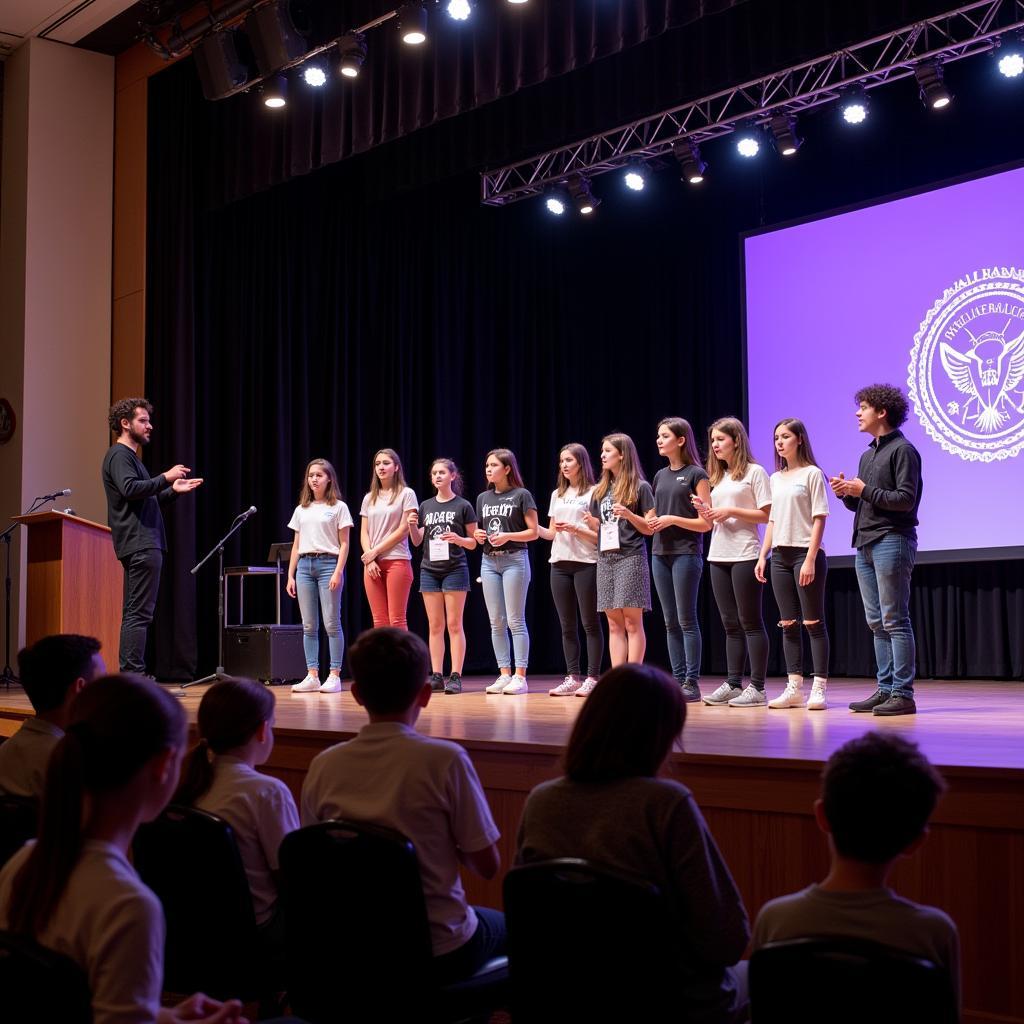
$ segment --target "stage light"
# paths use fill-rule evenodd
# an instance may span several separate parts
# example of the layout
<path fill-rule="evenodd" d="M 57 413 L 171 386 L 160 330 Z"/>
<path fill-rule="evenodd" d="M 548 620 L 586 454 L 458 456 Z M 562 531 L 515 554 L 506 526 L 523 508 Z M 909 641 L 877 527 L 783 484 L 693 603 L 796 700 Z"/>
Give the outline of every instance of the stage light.
<path fill-rule="evenodd" d="M 427 27 L 428 19 L 427 12 L 421 3 L 407 3 L 400 6 L 397 13 L 399 26 L 399 32 L 403 43 L 414 46 L 423 44 L 427 38 Z"/>
<path fill-rule="evenodd" d="M 271 2 L 255 8 L 245 20 L 245 30 L 252 47 L 258 68 L 263 76 L 274 75 L 279 69 L 299 60 L 307 53 L 309 48 L 305 37 L 296 27 L 291 16 L 290 3 L 286 0 L 271 0 Z"/>
<path fill-rule="evenodd" d="M 582 175 L 577 174 L 570 178 L 568 184 L 570 196 L 578 213 L 585 216 L 592 214 L 601 201 L 599 197 L 594 196 L 591 189 L 590 179 Z"/>
<path fill-rule="evenodd" d="M 794 115 L 783 113 L 772 117 L 769 124 L 777 151 L 783 156 L 793 156 L 802 144 L 803 140 L 796 134 L 797 119 Z"/>
<path fill-rule="evenodd" d="M 1007 78 L 1015 78 L 1024 73 L 1024 35 L 1014 38 L 1002 39 L 997 42 L 999 56 L 997 66 L 1000 73 Z"/>
<path fill-rule="evenodd" d="M 303 78 L 306 84 L 311 87 L 319 88 L 325 85 L 327 80 L 327 75 L 322 65 L 318 61 L 304 66 L 303 71 Z"/>
<path fill-rule="evenodd" d="M 351 32 L 339 38 L 337 44 L 340 58 L 339 65 L 339 73 L 343 76 L 349 78 L 357 78 L 367 55 L 367 45 L 365 35 L 357 32 Z"/>
<path fill-rule="evenodd" d="M 740 156 L 749 159 L 757 156 L 760 151 L 760 131 L 755 127 L 749 127 L 739 131 L 735 144 L 737 152 Z"/>
<path fill-rule="evenodd" d="M 545 200 L 545 207 L 548 212 L 555 216 L 561 216 L 565 213 L 567 206 L 564 196 L 560 190 L 549 190 L 546 195 Z"/>
<path fill-rule="evenodd" d="M 690 139 L 679 139 L 673 145 L 673 153 L 680 166 L 682 179 L 693 185 L 701 183 L 704 179 L 704 175 L 707 169 L 707 164 L 702 158 L 699 145 Z"/>
<path fill-rule="evenodd" d="M 507 0 L 508 4 L 519 5 L 525 4 L 529 0 Z"/>
<path fill-rule="evenodd" d="M 261 90 L 262 101 L 265 106 L 272 109 L 277 109 L 285 107 L 287 102 L 287 80 L 284 75 L 276 75 L 264 81 Z"/>
<path fill-rule="evenodd" d="M 646 168 L 642 161 L 631 161 L 627 166 L 623 175 L 623 180 L 626 187 L 632 191 L 639 192 L 644 190 L 646 182 Z"/>
<path fill-rule="evenodd" d="M 453 20 L 462 21 L 469 19 L 472 11 L 472 5 L 469 0 L 448 0 L 446 8 L 447 13 Z"/>
<path fill-rule="evenodd" d="M 950 104 L 952 97 L 944 83 L 942 64 L 934 59 L 917 65 L 914 69 L 914 75 L 919 87 L 921 102 L 933 109 L 942 109 Z"/>
<path fill-rule="evenodd" d="M 852 87 L 842 93 L 840 100 L 840 109 L 843 119 L 847 124 L 856 125 L 863 123 L 867 117 L 869 107 L 867 93 L 862 87 Z"/>

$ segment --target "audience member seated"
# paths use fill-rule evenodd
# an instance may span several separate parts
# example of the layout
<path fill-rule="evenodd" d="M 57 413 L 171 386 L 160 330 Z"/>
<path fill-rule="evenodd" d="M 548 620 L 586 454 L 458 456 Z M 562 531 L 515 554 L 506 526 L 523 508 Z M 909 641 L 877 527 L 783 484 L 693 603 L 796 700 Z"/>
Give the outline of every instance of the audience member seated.
<path fill-rule="evenodd" d="M 195 807 L 224 819 L 233 829 L 251 890 L 256 920 L 269 955 L 276 960 L 283 958 L 284 941 L 283 920 L 277 899 L 278 850 L 283 836 L 299 827 L 298 811 L 289 789 L 282 781 L 254 770 L 267 761 L 274 746 L 274 694 L 260 683 L 245 679 L 228 679 L 216 683 L 207 690 L 199 705 L 197 727 L 199 742 L 188 757 L 174 802 Z"/>
<path fill-rule="evenodd" d="M 733 969 L 749 939 L 748 919 L 738 890 L 689 789 L 661 773 L 685 723 L 686 707 L 679 685 L 653 665 L 627 664 L 605 673 L 580 711 L 566 749 L 564 777 L 541 784 L 528 796 L 517 838 L 517 863 L 528 863 L 555 858 L 578 857 L 650 880 L 661 889 L 678 924 L 679 968 L 678 1019 L 703 1024 L 743 1020 L 747 1008 L 744 979 Z"/>
<path fill-rule="evenodd" d="M 899 736 L 870 732 L 839 747 L 824 768 L 821 798 L 813 806 L 818 827 L 829 836 L 831 870 L 822 882 L 766 903 L 755 921 L 752 949 L 774 942 L 804 938 L 847 937 L 874 941 L 925 959 L 945 968 L 959 997 L 959 948 L 957 928 L 948 915 L 936 908 L 916 904 L 895 894 L 885 883 L 897 860 L 911 856 L 924 844 L 929 819 L 946 784 L 917 746 Z"/>
<path fill-rule="evenodd" d="M 71 701 L 85 684 L 106 671 L 100 652 L 100 642 L 94 638 L 75 634 L 59 634 L 43 638 L 19 652 L 18 661 L 22 685 L 36 713 L 34 718 L 27 719 L 18 731 L 0 747 L 0 791 L 12 795 L 41 799 L 43 792 L 50 753 L 64 733 Z"/>
<path fill-rule="evenodd" d="M 180 1021 L 242 1022 L 239 1002 L 218 1003 L 198 994 L 174 1008 L 160 1009 L 163 968 L 164 920 L 159 900 L 141 881 L 126 857 L 137 826 L 161 813 L 176 787 L 187 734 L 186 716 L 175 698 L 142 677 L 113 675 L 96 680 L 82 690 L 70 705 L 65 734 L 53 749 L 42 805 L 39 840 L 22 848 L 0 872 L 0 928 L 26 936 L 76 962 L 87 975 L 92 998 L 94 1024 L 174 1024 Z"/>
<path fill-rule="evenodd" d="M 468 906 L 459 875 L 460 863 L 484 878 L 493 878 L 501 864 L 496 843 L 499 836 L 479 780 L 467 753 L 455 743 L 423 736 L 414 727 L 420 713 L 431 699 L 429 652 L 421 639 L 405 630 L 383 626 L 363 633 L 349 651 L 353 696 L 368 712 L 370 721 L 353 740 L 332 747 L 318 755 L 311 764 L 302 790 L 300 805 L 303 826 L 338 817 L 379 825 L 398 831 L 415 845 L 421 871 L 438 983 L 449 983 L 472 975 L 490 958 L 505 953 L 505 915 L 492 909 Z"/>

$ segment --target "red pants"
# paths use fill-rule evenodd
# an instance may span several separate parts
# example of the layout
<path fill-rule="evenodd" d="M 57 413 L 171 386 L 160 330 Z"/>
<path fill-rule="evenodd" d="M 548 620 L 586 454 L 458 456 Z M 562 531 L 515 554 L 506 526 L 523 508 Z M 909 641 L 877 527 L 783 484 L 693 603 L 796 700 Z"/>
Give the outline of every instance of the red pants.
<path fill-rule="evenodd" d="M 381 570 L 381 576 L 375 580 L 370 577 L 368 570 L 364 567 L 364 588 L 371 610 L 374 627 L 391 626 L 407 630 L 407 606 L 413 579 L 412 561 L 405 559 L 388 559 L 376 562 Z"/>

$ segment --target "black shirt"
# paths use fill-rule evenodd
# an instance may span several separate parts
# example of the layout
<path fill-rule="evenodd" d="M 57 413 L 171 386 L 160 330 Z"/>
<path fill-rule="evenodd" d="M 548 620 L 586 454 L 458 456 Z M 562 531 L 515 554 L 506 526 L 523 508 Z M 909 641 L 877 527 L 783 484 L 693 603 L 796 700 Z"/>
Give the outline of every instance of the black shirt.
<path fill-rule="evenodd" d="M 532 495 L 527 489 L 514 487 L 509 490 L 499 493 L 491 489 L 486 490 L 478 496 L 476 505 L 478 529 L 483 529 L 488 534 L 520 532 L 527 529 L 526 512 L 537 509 L 536 503 Z M 520 541 L 510 541 L 496 548 L 486 541 L 483 546 L 483 554 L 492 554 L 496 552 L 526 549 L 527 543 Z"/>
<path fill-rule="evenodd" d="M 153 479 L 133 450 L 125 445 L 116 442 L 105 455 L 102 467 L 102 477 L 108 505 L 108 521 L 117 558 L 122 559 L 136 552 L 154 548 L 167 551 L 166 538 L 160 504 L 174 497 L 175 493 L 163 474 Z"/>
<path fill-rule="evenodd" d="M 618 529 L 619 549 L 606 552 L 600 549 L 600 527 L 598 527 L 598 536 L 599 558 L 606 554 L 622 553 L 627 554 L 642 552 L 646 555 L 645 534 L 640 531 L 628 520 L 613 513 L 612 507 L 616 500 L 610 489 L 599 503 L 596 499 L 592 499 L 590 508 L 592 516 L 600 520 L 602 524 L 609 523 L 617 523 Z M 637 501 L 633 506 L 627 506 L 633 514 L 643 517 L 650 509 L 655 507 L 655 497 L 650 485 L 645 479 L 639 483 Z"/>
<path fill-rule="evenodd" d="M 424 532 L 421 568 L 437 573 L 443 573 L 466 563 L 466 550 L 459 545 L 449 542 L 449 559 L 441 561 L 430 560 L 429 542 L 447 531 L 462 537 L 469 537 L 470 527 L 475 528 L 477 518 L 473 506 L 464 498 L 457 496 L 445 503 L 435 497 L 426 499 L 421 503 L 418 513 L 419 526 Z"/>
<path fill-rule="evenodd" d="M 921 460 L 918 451 L 898 429 L 873 440 L 860 459 L 858 476 L 865 484 L 861 497 L 846 497 L 842 499 L 847 508 L 855 512 L 852 545 L 859 548 L 878 540 L 892 532 L 916 540 L 917 515 L 922 493 Z"/>
<path fill-rule="evenodd" d="M 706 471 L 695 463 L 676 470 L 666 467 L 658 471 L 654 478 L 655 509 L 658 516 L 669 515 L 697 519 L 698 514 L 691 501 L 699 482 L 708 479 Z M 676 526 L 670 526 L 654 534 L 653 543 L 653 554 L 658 555 L 687 554 L 703 554 L 703 534 Z"/>

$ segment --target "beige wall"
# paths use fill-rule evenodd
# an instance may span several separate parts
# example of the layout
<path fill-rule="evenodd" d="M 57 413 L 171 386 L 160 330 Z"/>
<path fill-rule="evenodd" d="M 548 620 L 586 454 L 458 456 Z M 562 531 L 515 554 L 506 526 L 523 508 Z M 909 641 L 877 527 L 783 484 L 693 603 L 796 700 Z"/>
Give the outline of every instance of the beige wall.
<path fill-rule="evenodd" d="M 0 448 L 0 514 L 5 519 L 29 506 L 34 496 L 68 486 L 74 491 L 58 507 L 72 506 L 80 516 L 105 523 L 105 503 L 99 474 L 102 457 L 110 441 L 106 425 L 111 379 L 112 216 L 114 121 L 114 58 L 32 37 L 8 59 L 5 76 L 3 132 L 2 216 L 0 235 L 0 393 L 12 402 L 19 422 L 15 440 Z M 12 648 L 24 638 L 21 544 L 16 545 L 15 625 Z"/>

